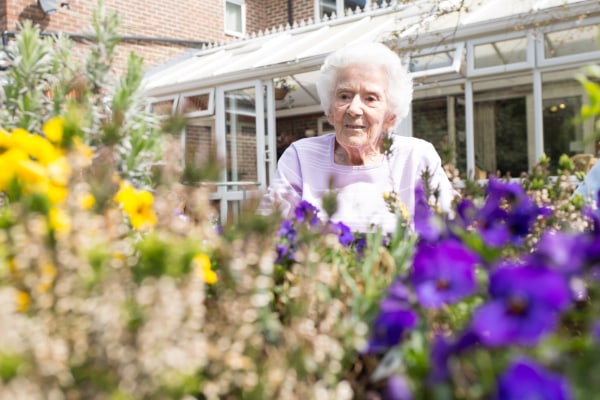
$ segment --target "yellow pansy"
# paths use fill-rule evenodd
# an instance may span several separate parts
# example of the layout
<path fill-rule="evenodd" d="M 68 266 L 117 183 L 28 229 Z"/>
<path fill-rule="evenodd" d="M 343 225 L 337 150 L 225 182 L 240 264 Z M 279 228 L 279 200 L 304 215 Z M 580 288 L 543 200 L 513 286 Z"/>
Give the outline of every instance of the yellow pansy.
<path fill-rule="evenodd" d="M 35 161 L 27 159 L 28 160 L 20 160 L 16 163 L 15 168 L 15 175 L 25 183 L 38 183 L 43 182 L 47 180 L 47 171 L 42 165 Z"/>
<path fill-rule="evenodd" d="M 67 185 L 72 172 L 71 167 L 66 157 L 59 157 L 47 165 L 48 175 L 52 182 L 58 185 Z"/>
<path fill-rule="evenodd" d="M 150 192 L 142 190 L 137 190 L 130 184 L 125 182 L 121 182 L 120 189 L 114 198 L 117 203 L 119 203 L 124 211 L 128 216 L 131 224 L 134 229 L 139 230 L 154 226 L 157 222 L 157 217 L 152 207 L 154 200 L 153 196 Z"/>
<path fill-rule="evenodd" d="M 90 193 L 85 193 L 78 196 L 77 201 L 79 205 L 80 208 L 84 210 L 88 210 L 92 208 L 96 203 L 95 197 Z"/>
<path fill-rule="evenodd" d="M 39 135 L 31 134 L 25 130 L 18 127 L 17 129 L 13 130 L 11 135 L 12 147 L 21 149 L 33 158 L 45 165 L 46 165 L 62 155 L 62 151 L 54 146 L 45 138 Z"/>
<path fill-rule="evenodd" d="M 211 269 L 211 263 L 210 259 L 207 255 L 203 253 L 199 253 L 194 257 L 192 261 L 195 267 L 195 272 L 198 276 L 204 280 L 204 282 L 210 285 L 214 284 L 218 281 L 218 277 L 215 271 Z"/>
<path fill-rule="evenodd" d="M 69 216 L 64 210 L 54 207 L 50 209 L 48 217 L 49 217 L 49 222 L 51 229 L 57 232 L 69 232 L 71 229 L 71 221 Z"/>
<path fill-rule="evenodd" d="M 53 117 L 45 123 L 42 129 L 44 133 L 49 140 L 54 143 L 60 143 L 62 139 L 64 131 L 64 121 L 62 117 Z"/>
<path fill-rule="evenodd" d="M 29 308 L 31 302 L 31 298 L 30 295 L 26 291 L 18 290 L 16 296 L 16 310 L 20 312 L 26 312 L 30 309 Z"/>
<path fill-rule="evenodd" d="M 55 278 L 57 274 L 57 270 L 54 264 L 47 262 L 42 265 L 41 270 L 41 282 L 37 286 L 38 292 L 42 293 L 47 292 L 51 288 Z"/>

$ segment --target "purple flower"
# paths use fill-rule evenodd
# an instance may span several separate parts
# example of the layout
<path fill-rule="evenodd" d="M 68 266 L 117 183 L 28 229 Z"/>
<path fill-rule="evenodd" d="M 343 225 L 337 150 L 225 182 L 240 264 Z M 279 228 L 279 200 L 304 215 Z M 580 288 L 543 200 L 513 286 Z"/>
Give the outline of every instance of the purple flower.
<path fill-rule="evenodd" d="M 487 197 L 483 207 L 478 211 L 476 219 L 478 222 L 480 234 L 488 246 L 499 247 L 511 242 L 518 245 L 525 236 L 529 234 L 535 222 L 539 216 L 547 216 L 551 210 L 536 205 L 526 194 L 521 185 L 517 183 L 503 182 L 497 179 L 490 179 L 486 191 Z"/>
<path fill-rule="evenodd" d="M 434 338 L 430 354 L 430 369 L 429 378 L 430 382 L 436 384 L 449 379 L 450 375 L 448 368 L 448 360 L 453 355 L 457 355 L 471 348 L 479 343 L 479 338 L 472 330 L 467 330 L 461 334 L 458 338 L 453 341 L 438 333 Z"/>
<path fill-rule="evenodd" d="M 369 344 L 366 353 L 377 353 L 385 351 L 389 348 L 394 346 L 400 342 L 403 336 L 404 332 L 412 328 L 416 325 L 417 319 L 416 313 L 409 308 L 409 291 L 398 278 L 391 286 L 386 296 L 380 304 L 380 310 L 375 320 Z"/>
<path fill-rule="evenodd" d="M 489 288 L 491 300 L 478 308 L 473 315 L 472 326 L 473 331 L 479 336 L 483 344 L 491 346 L 515 345 L 534 345 L 546 334 L 553 330 L 558 320 L 560 311 L 564 310 L 570 303 L 571 294 L 565 277 L 557 271 L 548 267 L 528 265 L 511 266 L 507 264 L 494 270 L 491 274 Z"/>
<path fill-rule="evenodd" d="M 532 399 L 555 400 L 566 400 L 572 398 L 571 391 L 566 380 L 560 376 L 547 371 L 531 360 L 525 359 L 514 361 L 499 379 L 497 390 L 497 400 L 515 400 Z"/>
<path fill-rule="evenodd" d="M 558 231 L 548 231 L 544 233 L 531 257 L 534 262 L 544 265 L 552 266 L 556 268 L 569 276 L 580 271 L 582 268 L 586 257 L 586 245 L 584 240 L 578 235 L 571 234 Z"/>
<path fill-rule="evenodd" d="M 293 254 L 293 247 L 287 244 L 281 243 L 280 243 L 276 245 L 276 251 L 277 257 L 275 263 L 280 264 L 286 261 L 294 261 Z"/>
<path fill-rule="evenodd" d="M 313 205 L 305 200 L 301 200 L 297 205 L 294 211 L 295 218 L 298 222 L 302 222 L 307 221 L 311 227 L 317 224 L 319 220 L 317 215 L 319 210 Z"/>
<path fill-rule="evenodd" d="M 292 222 L 289 220 L 284 220 L 281 224 L 277 234 L 279 238 L 284 239 L 291 243 L 295 241 L 296 235 L 297 233 Z"/>
<path fill-rule="evenodd" d="M 383 352 L 399 343 L 404 335 L 404 332 L 414 327 L 417 321 L 417 316 L 415 312 L 409 309 L 401 308 L 396 309 L 389 309 L 379 313 L 375 320 L 367 351 L 370 354 Z"/>
<path fill-rule="evenodd" d="M 405 378 L 399 375 L 393 375 L 388 378 L 385 392 L 384 393 L 383 400 L 412 400 L 412 393 Z"/>
<path fill-rule="evenodd" d="M 411 275 L 411 280 L 416 292 L 418 300 L 422 306 L 430 308 L 438 308 L 444 304 L 453 303 L 473 293 L 476 289 L 475 266 L 478 261 L 478 257 L 461 243 L 453 240 L 446 240 L 433 245 L 422 243 L 418 246 L 414 257 Z"/>
<path fill-rule="evenodd" d="M 594 341 L 598 344 L 600 344 L 600 320 L 595 320 L 592 324 L 590 331 L 591 336 Z"/>
<path fill-rule="evenodd" d="M 415 229 L 421 239 L 428 242 L 433 242 L 439 239 L 442 234 L 442 225 L 429 206 L 422 183 L 416 185 L 415 192 L 414 223 Z"/>
<path fill-rule="evenodd" d="M 345 247 L 349 247 L 354 241 L 354 237 L 349 227 L 341 222 L 330 222 L 330 226 L 337 235 L 340 244 Z"/>

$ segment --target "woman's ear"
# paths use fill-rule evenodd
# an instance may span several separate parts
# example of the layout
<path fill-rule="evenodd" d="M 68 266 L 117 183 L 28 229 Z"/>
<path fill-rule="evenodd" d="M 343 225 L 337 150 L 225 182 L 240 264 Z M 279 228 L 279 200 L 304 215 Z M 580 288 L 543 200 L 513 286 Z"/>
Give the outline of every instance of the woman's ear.
<path fill-rule="evenodd" d="M 384 130 L 382 131 L 387 132 L 391 130 L 395 127 L 397 118 L 395 114 L 388 114 L 385 118 L 385 120 L 383 126 Z"/>

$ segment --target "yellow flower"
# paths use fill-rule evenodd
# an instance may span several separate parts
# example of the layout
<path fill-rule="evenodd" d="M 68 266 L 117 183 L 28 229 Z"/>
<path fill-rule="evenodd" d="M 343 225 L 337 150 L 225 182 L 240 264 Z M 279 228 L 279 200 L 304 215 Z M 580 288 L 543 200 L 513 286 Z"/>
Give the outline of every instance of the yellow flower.
<path fill-rule="evenodd" d="M 96 203 L 96 201 L 94 197 L 91 193 L 84 193 L 84 194 L 79 195 L 77 200 L 80 208 L 84 210 L 88 210 L 92 208 Z"/>
<path fill-rule="evenodd" d="M 194 257 L 192 261 L 195 266 L 195 273 L 206 283 L 210 285 L 214 284 L 218 281 L 218 277 L 215 271 L 211 269 L 211 263 L 210 259 L 207 255 L 203 253 L 199 253 Z"/>
<path fill-rule="evenodd" d="M 74 137 L 73 140 L 74 147 L 76 151 L 77 156 L 78 155 L 85 161 L 84 164 L 89 164 L 92 160 L 94 155 L 94 151 L 89 147 L 83 143 L 79 137 Z"/>
<path fill-rule="evenodd" d="M 37 286 L 38 292 L 43 293 L 49 290 L 52 286 L 52 284 L 57 274 L 57 270 L 54 264 L 47 262 L 42 265 L 41 270 L 41 282 Z"/>
<path fill-rule="evenodd" d="M 27 292 L 20 290 L 18 290 L 16 296 L 16 310 L 20 312 L 26 312 L 29 310 L 29 306 L 31 302 L 31 298 L 29 294 Z"/>
<path fill-rule="evenodd" d="M 13 130 L 11 135 L 12 147 L 21 149 L 33 158 L 42 164 L 46 165 L 62 156 L 62 151 L 56 148 L 45 138 L 39 135 L 31 134 L 25 130 L 18 127 L 17 129 Z"/>
<path fill-rule="evenodd" d="M 47 171 L 42 165 L 35 161 L 28 159 L 24 160 L 19 160 L 15 166 L 15 172 L 18 178 L 19 178 L 25 183 L 33 184 L 43 182 L 47 180 Z"/>
<path fill-rule="evenodd" d="M 150 192 L 142 190 L 137 190 L 130 184 L 125 182 L 121 182 L 120 189 L 114 198 L 117 203 L 119 203 L 124 211 L 128 216 L 131 224 L 134 229 L 139 230 L 154 226 L 157 222 L 157 217 L 152 207 L 154 199 L 152 194 Z"/>
<path fill-rule="evenodd" d="M 64 122 L 63 118 L 59 117 L 53 117 L 45 123 L 42 129 L 48 139 L 49 140 L 54 143 L 60 143 L 62 139 L 64 131 Z"/>
<path fill-rule="evenodd" d="M 69 216 L 64 210 L 54 207 L 49 210 L 49 224 L 52 229 L 57 232 L 69 232 L 71 229 L 71 222 Z"/>
<path fill-rule="evenodd" d="M 28 160 L 28 155 L 21 150 L 17 149 L 11 149 L 1 154 L 0 155 L 0 191 L 3 191 L 7 189 L 9 184 L 15 177 L 16 170 L 16 165 L 23 160 Z"/>
<path fill-rule="evenodd" d="M 59 157 L 47 165 L 48 175 L 52 182 L 58 185 L 67 185 L 71 174 L 71 167 L 66 157 Z"/>

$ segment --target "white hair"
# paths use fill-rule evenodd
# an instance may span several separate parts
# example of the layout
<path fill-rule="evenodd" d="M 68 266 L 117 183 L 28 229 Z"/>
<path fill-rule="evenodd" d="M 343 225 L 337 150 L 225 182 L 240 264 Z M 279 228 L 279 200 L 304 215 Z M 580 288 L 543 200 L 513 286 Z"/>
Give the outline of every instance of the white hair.
<path fill-rule="evenodd" d="M 413 89 L 412 78 L 396 53 L 383 44 L 379 43 L 354 43 L 346 46 L 328 55 L 322 65 L 316 86 L 323 110 L 328 115 L 334 95 L 338 71 L 352 65 L 373 65 L 382 67 L 386 73 L 388 82 L 385 93 L 389 104 L 389 111 L 396 115 L 396 125 L 407 115 L 412 98 Z"/>

